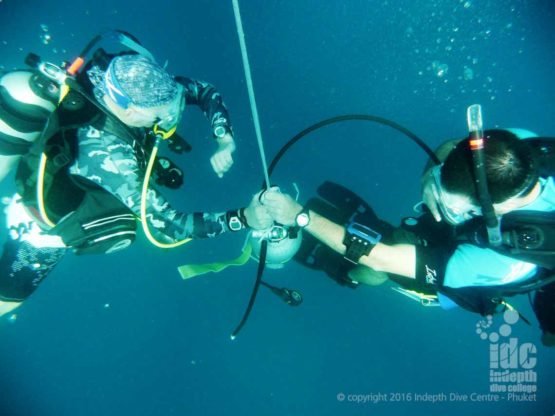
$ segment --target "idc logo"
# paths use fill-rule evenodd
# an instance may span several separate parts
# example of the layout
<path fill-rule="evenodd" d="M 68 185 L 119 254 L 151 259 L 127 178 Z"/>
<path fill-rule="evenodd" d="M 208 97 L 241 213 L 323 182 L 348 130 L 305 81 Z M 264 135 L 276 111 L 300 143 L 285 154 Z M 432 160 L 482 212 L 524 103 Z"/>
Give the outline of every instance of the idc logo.
<path fill-rule="evenodd" d="M 537 374 L 535 370 L 537 363 L 537 348 L 533 343 L 527 342 L 521 343 L 517 337 L 511 336 L 513 331 L 512 326 L 518 322 L 519 318 L 518 312 L 514 310 L 508 310 L 503 313 L 503 322 L 496 331 L 492 331 L 493 323 L 493 316 L 488 316 L 476 325 L 476 332 L 481 339 L 489 341 L 489 370 L 490 392 L 507 393 L 506 399 L 510 401 L 535 401 L 537 388 Z"/>

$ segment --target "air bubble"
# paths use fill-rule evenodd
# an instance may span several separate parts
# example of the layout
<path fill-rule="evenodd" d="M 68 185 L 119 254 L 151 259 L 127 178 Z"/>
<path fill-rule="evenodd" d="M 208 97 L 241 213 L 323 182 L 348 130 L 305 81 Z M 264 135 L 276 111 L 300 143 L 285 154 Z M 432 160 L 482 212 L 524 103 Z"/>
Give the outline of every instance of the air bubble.
<path fill-rule="evenodd" d="M 41 24 L 40 26 L 42 34 L 41 32 L 40 36 L 41 42 L 46 45 L 47 45 L 51 42 L 52 38 L 49 32 L 49 29 L 47 25 L 45 24 Z"/>
<path fill-rule="evenodd" d="M 472 69 L 466 66 L 465 66 L 463 70 L 463 76 L 464 80 L 468 81 L 473 79 L 474 77 L 474 73 Z"/>
<path fill-rule="evenodd" d="M 432 69 L 434 73 L 437 77 L 442 78 L 447 74 L 448 70 L 449 69 L 447 64 L 439 62 L 440 61 L 433 61 L 432 64 Z"/>

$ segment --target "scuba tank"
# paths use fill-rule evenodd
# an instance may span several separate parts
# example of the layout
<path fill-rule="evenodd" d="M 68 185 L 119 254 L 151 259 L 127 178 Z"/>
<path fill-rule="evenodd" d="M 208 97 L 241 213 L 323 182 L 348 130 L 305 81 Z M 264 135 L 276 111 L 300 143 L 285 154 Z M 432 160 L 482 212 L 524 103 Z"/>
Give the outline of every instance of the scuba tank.
<path fill-rule="evenodd" d="M 49 117 L 56 108 L 60 97 L 60 89 L 59 85 L 42 74 L 37 70 L 15 70 L 10 72 L 0 73 L 0 180 L 6 176 L 22 155 L 26 154 L 33 144 L 39 137 Z"/>
<path fill-rule="evenodd" d="M 279 269 L 283 268 L 285 263 L 292 259 L 298 251 L 302 242 L 302 231 L 290 228 L 289 229 L 279 225 L 275 225 L 267 230 L 252 230 L 248 235 L 246 243 L 252 247 L 251 258 L 258 262 L 260 261 L 262 246 L 262 241 L 267 240 L 267 250 L 265 262 L 266 267 L 273 269 Z"/>
<path fill-rule="evenodd" d="M 56 109 L 60 94 L 60 89 L 58 85 L 37 71 L 29 70 L 17 70 L 0 75 L 0 154 L 22 154 L 18 149 L 26 150 L 39 136 L 50 114 Z"/>

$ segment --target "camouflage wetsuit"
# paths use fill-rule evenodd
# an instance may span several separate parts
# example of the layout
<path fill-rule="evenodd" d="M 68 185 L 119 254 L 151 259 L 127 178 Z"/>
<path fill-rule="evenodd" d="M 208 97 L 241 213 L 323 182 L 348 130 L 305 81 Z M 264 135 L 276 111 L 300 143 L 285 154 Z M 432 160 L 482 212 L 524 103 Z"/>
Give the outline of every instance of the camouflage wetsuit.
<path fill-rule="evenodd" d="M 140 167 L 134 150 L 127 140 L 88 125 L 77 130 L 78 144 L 78 152 L 76 160 L 69 170 L 71 174 L 79 176 L 97 184 L 118 198 L 136 215 L 140 215 L 141 190 L 144 172 Z M 22 301 L 32 293 L 38 285 L 59 262 L 67 250 L 60 242 L 53 244 L 42 241 L 37 225 L 24 218 L 9 223 L 10 233 L 0 260 L 0 301 Z M 147 201 L 147 216 L 152 233 L 158 240 L 170 242 L 189 237 L 196 238 L 210 238 L 227 231 L 225 213 L 182 213 L 173 209 L 162 195 L 154 189 L 149 189 Z M 198 106 L 210 122 L 213 130 L 217 127 L 223 127 L 230 133 L 231 127 L 227 111 L 220 94 L 208 83 L 180 77 L 179 82 L 185 86 L 186 104 Z M 12 212 L 22 212 L 22 206 L 17 206 Z"/>

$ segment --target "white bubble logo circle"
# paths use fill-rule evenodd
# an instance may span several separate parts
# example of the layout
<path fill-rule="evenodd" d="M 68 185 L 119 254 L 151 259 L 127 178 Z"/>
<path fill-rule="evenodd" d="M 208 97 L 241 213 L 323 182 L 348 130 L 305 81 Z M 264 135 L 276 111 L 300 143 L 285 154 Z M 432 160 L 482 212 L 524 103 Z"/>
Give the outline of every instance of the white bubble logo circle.
<path fill-rule="evenodd" d="M 511 335 L 512 331 L 511 326 L 507 324 L 500 325 L 499 332 L 502 336 L 507 337 Z"/>
<path fill-rule="evenodd" d="M 506 310 L 503 315 L 505 322 L 510 325 L 514 325 L 519 319 L 519 313 L 515 310 Z"/>
<path fill-rule="evenodd" d="M 509 337 L 512 333 L 512 329 L 511 325 L 517 323 L 520 317 L 518 311 L 511 309 L 507 309 L 503 314 L 503 318 L 504 322 L 500 325 L 498 331 L 489 332 L 488 329 L 492 327 L 493 323 L 493 315 L 488 315 L 476 324 L 476 332 L 483 341 L 487 339 L 492 343 L 498 343 L 501 337 Z"/>

